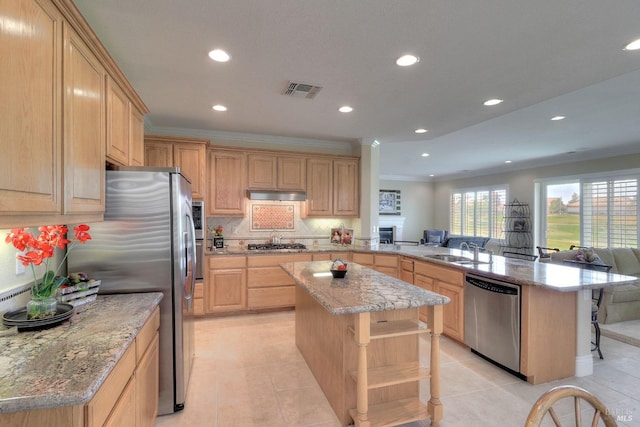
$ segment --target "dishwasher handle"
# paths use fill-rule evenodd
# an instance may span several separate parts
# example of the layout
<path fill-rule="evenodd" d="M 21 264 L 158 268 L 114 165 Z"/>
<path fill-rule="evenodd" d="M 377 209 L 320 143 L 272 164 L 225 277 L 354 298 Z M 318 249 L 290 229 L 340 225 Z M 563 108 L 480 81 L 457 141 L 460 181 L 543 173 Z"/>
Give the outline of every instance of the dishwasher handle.
<path fill-rule="evenodd" d="M 492 292 L 497 293 L 508 295 L 519 295 L 519 285 L 503 284 L 488 281 L 473 277 L 466 276 L 465 280 L 469 284 L 479 288 L 485 290 Z"/>

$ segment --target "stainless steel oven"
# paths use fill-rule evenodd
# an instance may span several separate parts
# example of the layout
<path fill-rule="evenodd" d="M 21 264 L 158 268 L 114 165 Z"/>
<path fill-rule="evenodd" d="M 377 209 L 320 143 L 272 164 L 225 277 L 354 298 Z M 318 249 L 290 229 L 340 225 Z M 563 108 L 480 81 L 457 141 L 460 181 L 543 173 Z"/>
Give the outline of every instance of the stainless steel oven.
<path fill-rule="evenodd" d="M 206 223 L 204 211 L 204 203 L 201 201 L 192 201 L 192 214 L 194 226 L 196 242 L 196 280 L 203 280 L 203 273 L 205 257 L 204 256 L 204 242 Z"/>
<path fill-rule="evenodd" d="M 196 281 L 202 281 L 203 279 L 204 261 L 205 263 L 204 250 L 204 239 L 197 239 L 196 242 Z"/>
<path fill-rule="evenodd" d="M 201 201 L 192 201 L 192 215 L 194 224 L 195 234 L 195 238 L 199 240 L 204 239 L 206 225 L 205 224 L 204 203 Z"/>

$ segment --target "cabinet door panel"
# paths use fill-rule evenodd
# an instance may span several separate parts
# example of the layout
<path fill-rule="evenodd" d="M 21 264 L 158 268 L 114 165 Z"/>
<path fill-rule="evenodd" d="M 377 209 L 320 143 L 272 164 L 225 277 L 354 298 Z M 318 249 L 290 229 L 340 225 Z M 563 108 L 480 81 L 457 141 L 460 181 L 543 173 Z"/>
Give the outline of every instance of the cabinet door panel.
<path fill-rule="evenodd" d="M 359 216 L 359 179 L 358 162 L 355 160 L 333 160 L 333 213 L 337 216 Z"/>
<path fill-rule="evenodd" d="M 37 33 L 37 37 L 26 37 L 18 31 L 0 31 L 0 57 L 7 62 L 0 67 L 0 81 L 3 89 L 0 99 L 0 141 L 3 141 L 0 159 L 0 213 L 18 214 L 23 213 L 59 213 L 61 209 L 61 183 L 62 147 L 61 124 L 62 16 L 49 1 L 13 0 L 0 2 L 0 14 L 7 24 L 14 18 L 19 27 Z"/>
<path fill-rule="evenodd" d="M 157 398 L 159 390 L 159 335 L 157 331 L 155 336 L 138 365 L 136 372 L 136 427 L 154 427 L 158 409 L 158 400 Z"/>
<path fill-rule="evenodd" d="M 148 166 L 167 167 L 171 167 L 174 165 L 173 154 L 173 145 L 170 143 L 155 142 L 149 141 L 145 141 L 144 147 L 145 155 L 145 165 Z"/>
<path fill-rule="evenodd" d="M 105 155 L 105 110 L 104 105 L 106 72 L 76 33 L 65 25 L 64 88 L 64 173 L 65 177 L 64 192 L 65 196 L 64 213 L 104 213 L 104 199 L 105 175 L 104 171 Z"/>
<path fill-rule="evenodd" d="M 111 79 L 107 79 L 107 157 L 114 162 L 123 165 L 128 165 L 129 157 L 129 143 L 130 139 L 129 134 L 130 129 L 129 120 L 130 114 L 128 97 L 117 84 Z"/>
<path fill-rule="evenodd" d="M 306 163 L 304 158 L 290 157 L 278 157 L 277 166 L 277 188 L 284 190 L 305 190 L 306 186 Z"/>
<path fill-rule="evenodd" d="M 244 269 L 230 269 L 228 270 L 210 270 L 209 275 L 209 281 L 206 285 L 205 290 L 205 310 L 208 314 L 223 311 L 243 310 L 246 306 L 246 277 Z"/>
<path fill-rule="evenodd" d="M 144 119 L 142 114 L 133 106 L 131 106 L 130 111 L 130 156 L 129 164 L 132 166 L 144 166 L 145 157 L 144 136 Z"/>
<path fill-rule="evenodd" d="M 179 143 L 174 145 L 174 158 L 175 166 L 180 167 L 182 172 L 188 177 L 191 182 L 192 192 L 193 199 L 200 199 L 204 198 L 205 179 L 206 155 L 206 147 L 202 144 Z"/>
<path fill-rule="evenodd" d="M 449 297 L 451 301 L 450 303 L 443 306 L 443 332 L 450 337 L 459 341 L 464 342 L 463 304 L 464 288 L 454 284 L 450 284 L 445 282 L 437 281 L 436 288 L 436 293 Z"/>
<path fill-rule="evenodd" d="M 329 159 L 307 159 L 307 216 L 331 216 L 333 213 L 333 196 L 332 198 L 333 186 L 332 161 Z"/>
<path fill-rule="evenodd" d="M 213 216 L 244 216 L 245 212 L 245 156 L 241 153 L 211 150 L 208 154 L 208 161 L 207 168 L 209 177 L 208 182 L 209 189 L 208 200 L 208 213 Z"/>
<path fill-rule="evenodd" d="M 277 172 L 276 165 L 276 157 L 271 155 L 249 154 L 247 157 L 248 179 L 248 188 L 257 189 L 275 189 L 277 180 L 276 176 Z"/>

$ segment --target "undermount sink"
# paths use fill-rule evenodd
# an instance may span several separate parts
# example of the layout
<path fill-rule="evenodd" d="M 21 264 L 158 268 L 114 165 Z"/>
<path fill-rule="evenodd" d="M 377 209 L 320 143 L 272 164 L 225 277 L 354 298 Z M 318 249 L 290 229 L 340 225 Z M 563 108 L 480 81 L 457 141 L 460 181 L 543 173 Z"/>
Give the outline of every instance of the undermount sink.
<path fill-rule="evenodd" d="M 453 261 L 453 263 L 461 265 L 476 265 L 489 264 L 489 262 L 483 261 L 477 261 L 470 259 L 465 259 L 467 260 Z"/>
<path fill-rule="evenodd" d="M 454 255 L 444 254 L 433 254 L 431 255 L 423 255 L 427 258 L 429 258 L 447 262 L 455 262 L 459 263 L 464 262 L 474 262 L 472 259 L 467 257 Z"/>

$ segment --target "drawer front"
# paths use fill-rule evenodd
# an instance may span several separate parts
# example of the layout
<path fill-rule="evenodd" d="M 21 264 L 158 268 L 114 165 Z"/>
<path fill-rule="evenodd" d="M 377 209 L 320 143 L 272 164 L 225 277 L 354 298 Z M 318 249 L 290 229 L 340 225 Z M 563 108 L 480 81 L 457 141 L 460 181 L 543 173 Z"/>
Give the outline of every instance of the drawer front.
<path fill-rule="evenodd" d="M 198 282 L 195 284 L 194 293 L 194 298 L 203 298 L 204 296 L 204 285 L 202 282 Z"/>
<path fill-rule="evenodd" d="M 374 265 L 374 255 L 370 253 L 353 253 L 352 256 L 352 261 L 358 264 L 360 264 L 366 266 L 370 266 Z"/>
<path fill-rule="evenodd" d="M 397 267 L 396 267 L 375 266 L 374 269 L 389 276 L 396 278 L 398 277 L 398 274 Z"/>
<path fill-rule="evenodd" d="M 251 255 L 247 257 L 247 263 L 248 267 L 278 267 L 280 263 L 312 261 L 312 254 L 308 253 L 290 253 L 292 254 L 274 255 Z"/>
<path fill-rule="evenodd" d="M 199 316 L 201 316 L 205 314 L 204 305 L 204 299 L 202 298 L 196 298 L 198 299 L 194 299 L 194 315 Z"/>
<path fill-rule="evenodd" d="M 323 252 L 325 253 L 315 253 L 312 255 L 313 261 L 325 261 L 332 260 L 332 254 L 328 252 Z"/>
<path fill-rule="evenodd" d="M 208 269 L 213 269 L 242 268 L 246 266 L 246 256 L 232 256 L 214 255 L 207 257 L 208 261 Z"/>
<path fill-rule="evenodd" d="M 432 278 L 424 276 L 420 274 L 416 273 L 414 276 L 414 283 L 415 285 L 432 292 L 434 291 L 434 282 Z"/>
<path fill-rule="evenodd" d="M 460 286 L 462 287 L 464 282 L 464 274 L 460 271 L 439 266 L 433 263 L 421 262 L 416 262 L 414 266 L 414 270 L 416 274 L 419 274 Z"/>
<path fill-rule="evenodd" d="M 264 288 L 256 288 L 248 290 L 248 305 L 249 309 L 267 308 L 276 307 L 286 307 L 295 305 L 295 286 L 282 286 L 284 287 Z"/>
<path fill-rule="evenodd" d="M 248 273 L 247 280 L 248 288 L 274 287 L 279 286 L 287 286 L 296 285 L 293 279 L 279 267 L 260 267 L 258 268 L 248 268 Z"/>
<path fill-rule="evenodd" d="M 377 266 L 388 267 L 394 267 L 394 268 L 398 266 L 398 256 L 394 255 L 380 255 L 376 254 L 375 257 L 375 265 Z"/>
<path fill-rule="evenodd" d="M 135 341 L 136 353 L 136 362 L 139 362 L 147 348 L 151 342 L 159 328 L 160 318 L 159 313 L 159 309 L 160 308 L 156 307 L 155 311 L 147 322 L 140 331 L 136 337 Z"/>
<path fill-rule="evenodd" d="M 414 261 L 409 259 L 402 258 L 400 262 L 401 268 L 403 271 L 412 272 L 414 271 Z"/>

